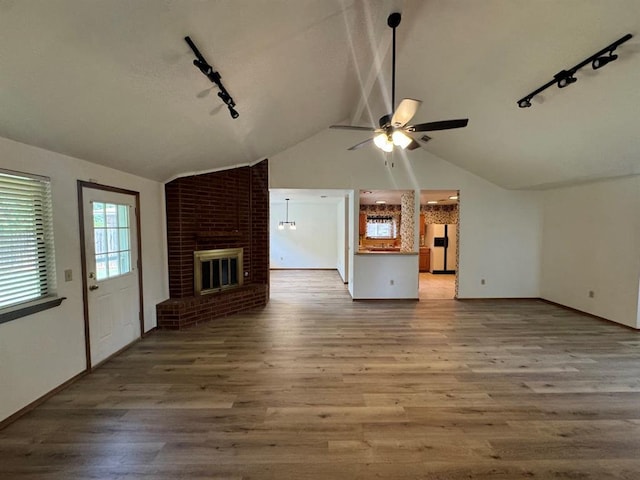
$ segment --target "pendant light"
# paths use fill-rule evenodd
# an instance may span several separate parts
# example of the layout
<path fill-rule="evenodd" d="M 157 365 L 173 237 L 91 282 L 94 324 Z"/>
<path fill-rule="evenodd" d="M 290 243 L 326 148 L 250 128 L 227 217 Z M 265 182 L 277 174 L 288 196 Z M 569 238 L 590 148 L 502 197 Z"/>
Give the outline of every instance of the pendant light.
<path fill-rule="evenodd" d="M 296 230 L 296 226 L 295 221 L 289 221 L 288 216 L 288 212 L 289 198 L 286 198 L 286 220 L 284 221 L 280 221 L 278 227 L 279 230 L 284 230 L 286 225 L 288 225 L 290 230 Z"/>

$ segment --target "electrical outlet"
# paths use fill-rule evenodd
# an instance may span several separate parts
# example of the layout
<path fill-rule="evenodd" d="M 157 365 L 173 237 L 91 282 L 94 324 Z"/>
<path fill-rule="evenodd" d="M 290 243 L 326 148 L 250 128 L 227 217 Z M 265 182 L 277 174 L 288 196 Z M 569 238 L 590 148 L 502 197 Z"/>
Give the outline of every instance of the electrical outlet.
<path fill-rule="evenodd" d="M 64 271 L 64 276 L 65 282 L 69 282 L 72 281 L 73 277 L 72 276 L 72 270 L 70 269 L 68 269 Z"/>
<path fill-rule="evenodd" d="M 481 285 L 485 285 L 486 284 L 486 280 L 484 278 L 480 280 Z"/>
<path fill-rule="evenodd" d="M 592 290 L 591 289 L 588 293 L 589 298 L 594 298 L 595 294 L 596 293 Z"/>

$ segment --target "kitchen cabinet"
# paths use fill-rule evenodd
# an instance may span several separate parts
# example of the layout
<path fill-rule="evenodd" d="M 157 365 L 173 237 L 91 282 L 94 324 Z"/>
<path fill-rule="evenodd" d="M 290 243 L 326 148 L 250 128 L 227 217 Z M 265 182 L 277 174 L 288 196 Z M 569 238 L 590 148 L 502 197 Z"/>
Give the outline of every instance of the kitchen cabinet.
<path fill-rule="evenodd" d="M 360 213 L 359 216 L 359 235 L 364 237 L 365 235 L 366 237 L 367 221 L 367 217 L 366 213 Z"/>
<path fill-rule="evenodd" d="M 422 247 L 419 250 L 419 272 L 428 272 L 430 269 L 430 248 Z"/>
<path fill-rule="evenodd" d="M 419 227 L 419 233 L 421 237 L 425 235 L 426 231 L 425 224 L 425 218 L 424 214 L 420 214 Z"/>

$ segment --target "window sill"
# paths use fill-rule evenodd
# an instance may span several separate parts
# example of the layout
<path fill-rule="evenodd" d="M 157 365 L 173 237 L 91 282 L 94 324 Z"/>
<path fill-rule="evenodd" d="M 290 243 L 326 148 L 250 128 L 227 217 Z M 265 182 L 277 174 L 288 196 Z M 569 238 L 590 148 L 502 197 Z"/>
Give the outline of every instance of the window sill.
<path fill-rule="evenodd" d="M 20 305 L 9 307 L 5 310 L 0 310 L 0 324 L 4 323 L 26 316 L 59 306 L 66 297 L 45 297 L 47 298 L 37 300 Z"/>

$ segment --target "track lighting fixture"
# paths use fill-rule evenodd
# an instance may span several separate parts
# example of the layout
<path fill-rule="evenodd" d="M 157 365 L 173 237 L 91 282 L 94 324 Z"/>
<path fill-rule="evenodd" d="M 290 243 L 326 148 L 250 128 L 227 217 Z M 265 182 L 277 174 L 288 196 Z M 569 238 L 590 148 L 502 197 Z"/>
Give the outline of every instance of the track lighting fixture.
<path fill-rule="evenodd" d="M 573 76 L 575 72 L 568 72 L 563 70 L 554 76 L 556 79 L 558 88 L 564 88 L 569 85 L 574 83 L 578 80 Z"/>
<path fill-rule="evenodd" d="M 234 108 L 236 104 L 222 83 L 220 74 L 213 69 L 204 58 L 195 45 L 188 35 L 185 40 L 190 47 L 197 58 L 192 62 L 211 82 L 216 84 L 219 89 L 218 96 L 228 107 L 230 115 L 234 119 L 238 118 L 239 114 Z"/>
<path fill-rule="evenodd" d="M 532 106 L 531 100 L 538 94 L 555 84 L 560 88 L 564 88 L 576 82 L 577 78 L 574 76 L 578 70 L 590 63 L 594 71 L 617 59 L 619 56 L 613 53 L 618 46 L 632 38 L 633 34 L 627 34 L 573 67 L 555 74 L 553 79 L 516 102 L 519 108 L 527 108 Z"/>
<path fill-rule="evenodd" d="M 592 63 L 592 67 L 595 71 L 596 70 L 606 65 L 612 61 L 616 60 L 619 56 L 615 54 L 613 54 L 613 50 L 609 52 L 609 56 L 601 56 L 594 59 Z"/>
<path fill-rule="evenodd" d="M 532 106 L 531 102 L 529 98 L 525 98 L 518 101 L 518 106 L 521 108 L 527 108 Z"/>

